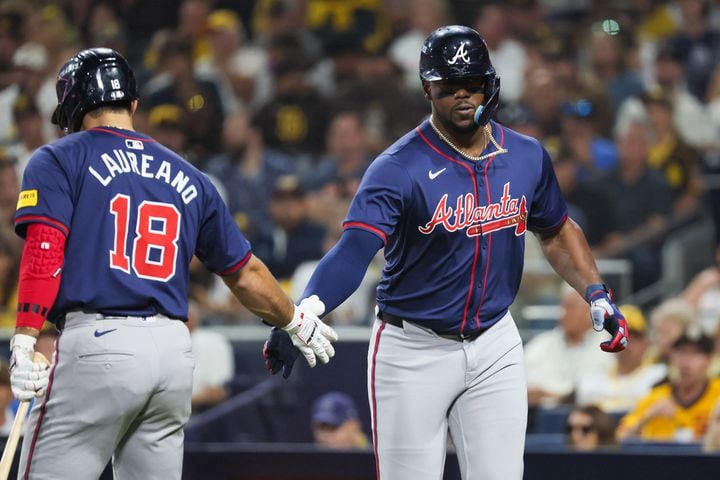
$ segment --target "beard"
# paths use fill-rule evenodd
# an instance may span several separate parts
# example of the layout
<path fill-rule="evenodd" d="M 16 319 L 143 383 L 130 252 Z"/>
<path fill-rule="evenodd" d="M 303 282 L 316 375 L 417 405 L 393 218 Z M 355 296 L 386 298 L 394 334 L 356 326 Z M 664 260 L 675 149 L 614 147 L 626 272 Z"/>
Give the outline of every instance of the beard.
<path fill-rule="evenodd" d="M 437 116 L 438 119 L 446 129 L 454 134 L 462 136 L 467 136 L 475 134 L 480 127 L 478 124 L 473 121 L 472 120 L 468 126 L 462 126 L 457 124 L 453 122 L 450 118 L 438 115 Z"/>

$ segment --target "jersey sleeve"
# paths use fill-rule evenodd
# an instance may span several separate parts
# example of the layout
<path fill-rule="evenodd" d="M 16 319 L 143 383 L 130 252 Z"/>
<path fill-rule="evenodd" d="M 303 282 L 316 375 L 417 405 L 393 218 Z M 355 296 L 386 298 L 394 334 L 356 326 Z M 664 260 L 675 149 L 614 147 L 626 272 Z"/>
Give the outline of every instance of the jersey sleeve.
<path fill-rule="evenodd" d="M 68 235 L 74 208 L 71 184 L 68 173 L 61 165 L 51 148 L 45 146 L 34 153 L 24 171 L 21 190 L 18 200 L 15 218 L 15 230 L 21 237 L 25 238 L 27 227 L 30 223 L 43 223 L 59 229 L 64 235 Z"/>
<path fill-rule="evenodd" d="M 568 218 L 568 208 L 557 181 L 549 154 L 542 146 L 542 158 L 540 176 L 538 184 L 533 198 L 528 220 L 528 227 L 531 231 L 538 232 L 551 232 L 560 228 Z"/>
<path fill-rule="evenodd" d="M 211 272 L 221 275 L 229 275 L 239 270 L 247 263 L 251 256 L 251 250 L 249 242 L 240 231 L 226 206 L 213 186 L 207 183 L 209 194 L 206 204 L 206 214 L 199 233 L 195 254 Z"/>
<path fill-rule="evenodd" d="M 384 155 L 375 160 L 370 166 L 364 175 L 358 190 L 352 202 L 343 225 L 344 229 L 359 228 L 377 235 L 386 245 L 388 236 L 393 234 L 405 207 L 411 198 L 412 184 L 407 172 L 393 155 Z"/>

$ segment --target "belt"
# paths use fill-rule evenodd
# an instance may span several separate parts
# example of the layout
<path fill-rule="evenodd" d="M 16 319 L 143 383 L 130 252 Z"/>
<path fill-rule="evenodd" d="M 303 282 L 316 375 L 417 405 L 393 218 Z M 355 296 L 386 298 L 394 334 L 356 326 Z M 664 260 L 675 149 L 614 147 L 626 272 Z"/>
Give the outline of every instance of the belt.
<path fill-rule="evenodd" d="M 141 316 L 125 315 L 107 315 L 97 312 L 86 312 L 79 310 L 71 310 L 64 314 L 54 322 L 57 330 L 61 331 L 65 328 L 66 320 L 68 315 L 74 313 L 83 313 L 89 315 L 94 315 L 96 320 L 125 320 L 129 318 L 146 318 L 156 316 L 154 315 Z"/>
<path fill-rule="evenodd" d="M 432 331 L 439 337 L 460 342 L 465 341 L 473 341 L 485 332 L 488 329 L 475 330 L 469 333 L 457 334 L 438 331 L 434 329 L 429 329 Z M 394 315 L 380 311 L 378 314 L 378 318 L 382 321 L 388 324 L 399 328 L 403 328 L 403 319 Z M 409 320 L 404 320 L 419 326 L 421 325 L 416 322 L 413 322 Z"/>

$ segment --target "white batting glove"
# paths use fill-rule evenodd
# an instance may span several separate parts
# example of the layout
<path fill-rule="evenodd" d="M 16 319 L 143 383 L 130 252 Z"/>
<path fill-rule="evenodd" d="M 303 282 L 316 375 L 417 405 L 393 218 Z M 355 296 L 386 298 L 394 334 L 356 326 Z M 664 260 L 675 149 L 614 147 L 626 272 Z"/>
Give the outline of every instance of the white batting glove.
<path fill-rule="evenodd" d="M 337 341 L 338 335 L 332 328 L 322 322 L 318 317 L 325 312 L 325 306 L 316 294 L 301 301 L 296 307 L 293 318 L 289 324 L 282 328 L 288 332 L 293 343 L 304 356 L 310 367 L 315 367 L 317 357 L 323 363 L 328 363 L 330 359 L 336 353 L 330 342 Z"/>
<path fill-rule="evenodd" d="M 12 338 L 10 343 L 11 353 L 10 364 L 9 368 L 10 372 L 11 388 L 14 395 L 18 400 L 23 401 L 44 395 L 47 386 L 49 381 L 49 366 L 45 363 L 37 363 L 32 360 L 36 338 L 30 335 L 20 334 L 15 334 Z"/>

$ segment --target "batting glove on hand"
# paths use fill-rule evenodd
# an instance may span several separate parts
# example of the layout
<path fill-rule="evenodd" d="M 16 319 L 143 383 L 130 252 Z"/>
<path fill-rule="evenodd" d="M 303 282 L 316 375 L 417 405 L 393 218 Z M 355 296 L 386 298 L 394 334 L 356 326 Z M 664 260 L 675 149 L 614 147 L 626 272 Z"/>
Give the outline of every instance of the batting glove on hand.
<path fill-rule="evenodd" d="M 299 354 L 299 350 L 294 345 L 288 333 L 277 327 L 273 327 L 271 332 L 263 347 L 263 355 L 266 367 L 274 376 L 282 369 L 282 375 L 286 380 L 290 376 L 296 359 Z"/>
<path fill-rule="evenodd" d="M 11 388 L 14 395 L 18 400 L 23 401 L 44 395 L 47 386 L 49 381 L 49 365 L 45 363 L 34 362 L 33 357 L 36 338 L 32 336 L 23 334 L 15 334 L 12 338 L 10 343 L 11 353 L 10 364 L 9 368 L 10 372 Z"/>
<path fill-rule="evenodd" d="M 293 344 L 297 347 L 304 356 L 310 367 L 314 367 L 316 363 L 316 356 L 323 363 L 328 363 L 335 353 L 334 349 L 330 342 L 338 340 L 337 334 L 333 329 L 322 322 L 318 317 L 326 311 L 323 302 L 315 295 L 303 300 L 296 306 L 293 318 L 289 324 L 282 328 L 289 334 Z"/>
<path fill-rule="evenodd" d="M 611 334 L 612 338 L 608 341 L 602 342 L 599 347 L 604 351 L 609 352 L 618 352 L 624 350 L 627 346 L 630 336 L 626 320 L 612 300 L 609 290 L 602 284 L 593 284 L 588 287 L 585 294 L 585 299 L 590 303 L 590 312 L 594 330 L 599 331 L 606 330 Z"/>

